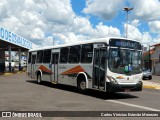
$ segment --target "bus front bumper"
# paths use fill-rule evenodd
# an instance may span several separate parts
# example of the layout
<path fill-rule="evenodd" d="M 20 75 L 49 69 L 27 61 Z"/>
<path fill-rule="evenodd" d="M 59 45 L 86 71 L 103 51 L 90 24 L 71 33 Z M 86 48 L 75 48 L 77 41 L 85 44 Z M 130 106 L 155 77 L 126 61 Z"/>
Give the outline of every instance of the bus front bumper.
<path fill-rule="evenodd" d="M 142 91 L 143 82 L 141 81 L 140 80 L 137 84 L 133 85 L 118 84 L 114 84 L 110 82 L 107 82 L 106 85 L 106 92 L 122 92 L 137 91 Z"/>

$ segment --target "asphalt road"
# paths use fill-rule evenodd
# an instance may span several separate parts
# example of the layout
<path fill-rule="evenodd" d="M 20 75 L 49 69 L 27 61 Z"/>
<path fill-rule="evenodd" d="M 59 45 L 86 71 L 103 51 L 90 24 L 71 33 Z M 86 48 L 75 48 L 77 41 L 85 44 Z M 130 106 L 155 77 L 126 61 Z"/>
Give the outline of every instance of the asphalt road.
<path fill-rule="evenodd" d="M 144 88 L 142 92 L 116 93 L 112 95 L 107 95 L 106 93 L 94 91 L 90 91 L 85 95 L 78 93 L 76 88 L 68 86 L 58 85 L 53 85 L 49 83 L 45 83 L 42 85 L 37 84 L 35 80 L 29 78 L 23 73 L 17 74 L 6 76 L 0 76 L 0 111 L 160 111 L 160 90 L 151 88 Z M 114 117 L 110 118 L 100 117 L 99 119 L 125 120 L 129 119 L 131 120 L 136 118 L 128 117 L 120 117 L 116 118 Z M 83 119 L 81 118 L 62 117 L 60 118 L 53 118 L 45 118 L 50 120 L 55 119 L 61 120 L 78 119 Z M 155 76 L 151 82 L 157 82 L 160 76 Z M 160 118 L 154 118 L 150 117 L 146 118 L 142 118 L 135 117 L 138 119 L 149 119 L 147 120 L 156 119 Z M 96 119 L 98 118 L 92 118 L 88 117 L 87 119 Z M 36 118 L 39 119 L 41 118 Z"/>

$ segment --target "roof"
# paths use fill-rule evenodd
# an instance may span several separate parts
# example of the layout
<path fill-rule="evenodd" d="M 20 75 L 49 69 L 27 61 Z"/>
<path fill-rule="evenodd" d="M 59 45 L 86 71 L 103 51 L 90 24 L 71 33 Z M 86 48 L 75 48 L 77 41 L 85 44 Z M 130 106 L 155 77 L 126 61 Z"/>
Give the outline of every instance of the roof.
<path fill-rule="evenodd" d="M 150 54 L 148 53 L 153 54 L 155 50 L 153 47 L 152 50 L 151 48 L 149 53 L 149 50 L 143 53 L 143 56 Z"/>
<path fill-rule="evenodd" d="M 18 51 L 20 48 L 22 52 L 23 51 L 28 51 L 28 49 L 14 44 L 4 41 L 0 39 L 0 50 L 8 51 L 8 46 L 11 46 L 11 50 L 14 51 Z"/>
<path fill-rule="evenodd" d="M 128 39 L 120 37 L 107 37 L 105 38 L 100 38 L 91 40 L 81 41 L 73 43 L 64 44 L 62 45 L 50 46 L 36 49 L 32 49 L 28 51 L 34 51 L 47 49 L 58 48 L 71 46 L 76 45 L 82 44 L 97 43 L 104 42 L 108 44 L 109 44 L 109 40 L 112 39 L 117 39 L 130 40 L 138 42 L 140 42 L 132 39 Z"/>
<path fill-rule="evenodd" d="M 15 51 L 16 51 L 21 48 L 22 51 L 24 51 L 28 50 L 32 48 L 32 42 L 31 42 L 28 40 L 8 30 L 4 28 L 0 27 L 0 50 L 8 50 L 8 46 L 11 46 L 12 50 Z"/>
<path fill-rule="evenodd" d="M 158 44 L 151 45 L 154 46 L 160 46 L 160 43 L 156 43 Z"/>

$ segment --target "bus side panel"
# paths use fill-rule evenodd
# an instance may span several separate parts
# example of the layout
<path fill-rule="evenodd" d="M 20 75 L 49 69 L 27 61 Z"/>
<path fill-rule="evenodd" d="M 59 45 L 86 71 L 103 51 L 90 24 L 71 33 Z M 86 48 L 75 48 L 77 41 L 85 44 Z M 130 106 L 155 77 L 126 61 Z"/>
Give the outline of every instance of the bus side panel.
<path fill-rule="evenodd" d="M 91 64 L 82 64 L 84 65 L 80 64 L 60 64 L 59 67 L 59 78 L 58 83 L 69 85 L 73 86 L 77 86 L 77 79 L 76 79 L 79 72 L 84 72 L 87 76 L 88 79 L 86 80 L 89 80 L 87 88 L 92 88 L 92 71 L 93 65 Z"/>
<path fill-rule="evenodd" d="M 32 52 L 31 59 L 31 78 L 35 79 L 36 77 L 35 72 L 36 74 L 36 60 L 37 52 Z"/>
<path fill-rule="evenodd" d="M 27 73 L 30 78 L 31 78 L 31 63 L 28 63 L 27 66 Z"/>
<path fill-rule="evenodd" d="M 93 88 L 92 85 L 92 76 L 93 68 L 93 64 L 81 64 L 81 66 L 84 70 L 86 75 L 87 75 L 88 84 L 87 88 L 91 88 L 89 89 Z"/>
<path fill-rule="evenodd" d="M 41 69 L 42 73 L 42 79 L 41 77 L 42 81 L 44 81 L 51 82 L 51 76 L 52 72 L 50 66 L 52 66 L 48 63 L 46 64 L 44 63 L 38 67 Z"/>
<path fill-rule="evenodd" d="M 31 52 L 29 53 L 28 54 L 27 67 L 27 74 L 31 79 Z"/>
<path fill-rule="evenodd" d="M 75 65 L 61 64 L 59 64 L 59 65 L 58 69 L 59 67 L 58 71 L 59 75 L 58 76 L 58 83 L 68 85 L 75 85 L 76 84 L 74 79 L 69 79 L 69 76 L 73 74 L 69 73 L 69 70 L 73 68 L 74 66 L 75 68 Z"/>

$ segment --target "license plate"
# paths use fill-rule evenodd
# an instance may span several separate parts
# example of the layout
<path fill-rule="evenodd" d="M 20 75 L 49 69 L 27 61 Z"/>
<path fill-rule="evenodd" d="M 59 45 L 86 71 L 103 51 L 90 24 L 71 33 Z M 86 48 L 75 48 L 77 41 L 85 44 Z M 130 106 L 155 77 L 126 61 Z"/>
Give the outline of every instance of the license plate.
<path fill-rule="evenodd" d="M 125 89 L 125 92 L 130 92 L 132 90 L 129 89 Z"/>

